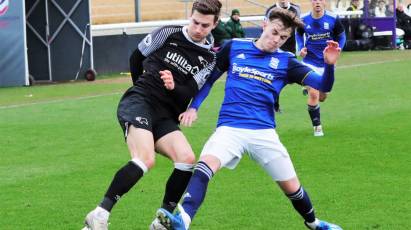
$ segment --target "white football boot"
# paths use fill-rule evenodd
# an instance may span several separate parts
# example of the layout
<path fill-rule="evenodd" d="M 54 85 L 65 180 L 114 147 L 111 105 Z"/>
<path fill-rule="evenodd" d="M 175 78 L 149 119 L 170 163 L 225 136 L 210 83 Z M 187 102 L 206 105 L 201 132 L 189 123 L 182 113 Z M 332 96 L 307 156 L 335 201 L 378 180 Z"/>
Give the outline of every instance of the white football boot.
<path fill-rule="evenodd" d="M 314 131 L 314 135 L 315 137 L 319 137 L 324 136 L 324 133 L 321 125 L 317 126 L 315 126 L 313 127 Z"/>
<path fill-rule="evenodd" d="M 165 227 L 160 221 L 158 217 L 156 217 L 151 224 L 149 228 L 149 230 L 167 230 L 169 229 Z M 170 225 L 169 226 L 170 228 Z"/>
<path fill-rule="evenodd" d="M 85 221 L 85 225 L 83 229 L 81 230 L 108 230 L 108 222 L 109 212 L 100 207 L 97 207 L 97 208 L 90 212 L 86 217 Z"/>

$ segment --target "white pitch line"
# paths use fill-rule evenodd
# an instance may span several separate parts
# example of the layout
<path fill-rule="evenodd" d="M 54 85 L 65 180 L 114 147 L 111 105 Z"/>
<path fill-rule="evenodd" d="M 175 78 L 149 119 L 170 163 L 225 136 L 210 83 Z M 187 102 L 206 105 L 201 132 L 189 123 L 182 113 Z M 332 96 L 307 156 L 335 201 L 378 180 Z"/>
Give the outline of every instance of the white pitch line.
<path fill-rule="evenodd" d="M 46 101 L 29 103 L 21 104 L 10 105 L 4 106 L 0 106 L 0 110 L 3 109 L 17 108 L 26 106 L 47 104 L 56 103 L 58 103 L 72 100 L 74 101 L 78 100 L 82 100 L 100 97 L 121 94 L 118 92 L 116 93 L 102 94 L 90 96 L 81 97 L 65 99 L 61 99 Z M 395 59 L 393 60 L 385 61 L 371 62 L 358 64 L 348 65 L 337 66 L 337 69 L 343 69 L 359 67 L 370 65 L 382 64 L 395 62 L 404 61 L 406 60 L 404 59 Z M 219 81 L 225 81 L 223 79 Z"/>
<path fill-rule="evenodd" d="M 46 101 L 35 102 L 31 103 L 17 104 L 12 105 L 0 106 L 0 110 L 3 109 L 18 108 L 27 106 L 38 105 L 48 104 L 64 102 L 69 101 L 74 101 L 83 100 L 101 97 L 108 96 L 117 95 L 122 93 L 118 92 L 117 92 L 115 93 L 102 94 L 96 95 L 88 96 L 72 98 L 61 99 Z"/>
<path fill-rule="evenodd" d="M 336 68 L 339 69 L 353 68 L 358 67 L 366 66 L 370 65 L 383 64 L 389 63 L 402 61 L 406 61 L 406 59 L 393 59 L 395 60 L 385 61 L 371 62 L 358 64 L 346 65 L 337 66 Z"/>

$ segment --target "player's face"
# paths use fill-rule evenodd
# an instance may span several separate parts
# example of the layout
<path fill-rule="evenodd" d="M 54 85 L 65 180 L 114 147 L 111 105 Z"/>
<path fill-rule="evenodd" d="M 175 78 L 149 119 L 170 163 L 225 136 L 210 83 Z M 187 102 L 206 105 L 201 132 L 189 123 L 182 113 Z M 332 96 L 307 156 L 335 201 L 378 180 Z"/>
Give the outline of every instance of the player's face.
<path fill-rule="evenodd" d="M 313 12 L 318 13 L 320 13 L 324 11 L 325 10 L 326 0 L 311 0 L 312 4 L 312 8 Z"/>
<path fill-rule="evenodd" d="M 263 32 L 259 40 L 257 41 L 262 49 L 267 52 L 273 52 L 282 46 L 287 40 L 291 35 L 292 29 L 293 28 L 285 28 L 281 20 L 279 19 L 275 19 L 273 20 L 264 22 L 263 27 Z"/>
<path fill-rule="evenodd" d="M 203 42 L 207 36 L 216 25 L 214 21 L 215 17 L 214 15 L 208 15 L 202 14 L 196 11 L 194 11 L 189 20 L 188 31 L 188 33 L 192 40 L 196 42 Z"/>

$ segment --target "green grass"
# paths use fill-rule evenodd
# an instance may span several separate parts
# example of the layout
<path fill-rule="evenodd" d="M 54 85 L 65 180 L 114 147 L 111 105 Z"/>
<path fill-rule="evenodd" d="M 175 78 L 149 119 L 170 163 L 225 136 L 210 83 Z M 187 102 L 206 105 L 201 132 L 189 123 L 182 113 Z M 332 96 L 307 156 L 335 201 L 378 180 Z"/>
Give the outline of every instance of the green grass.
<path fill-rule="evenodd" d="M 321 108 L 326 137 L 314 139 L 306 108 L 306 98 L 302 96 L 299 86 L 288 86 L 281 95 L 282 114 L 277 115 L 278 132 L 282 141 L 289 151 L 301 181 L 310 195 L 319 217 L 340 224 L 345 229 L 409 229 L 411 170 L 411 120 L 410 66 L 411 60 L 411 51 L 386 51 L 345 53 L 340 61 L 333 92 Z M 129 82 L 108 83 L 90 82 L 0 89 L 0 229 L 80 229 L 85 216 L 101 199 L 115 171 L 130 159 L 116 118 L 116 108 L 123 91 L 129 86 Z M 192 229 L 262 229 L 304 229 L 301 218 L 294 212 L 290 203 L 268 176 L 256 164 L 245 157 L 236 170 L 223 170 L 214 177 L 209 186 L 207 197 L 192 225 Z M 172 163 L 159 155 L 156 167 L 145 176 L 116 206 L 111 217 L 111 229 L 147 229 L 162 198 L 165 183 L 172 169 Z M 201 108 L 198 121 L 194 127 L 183 129 L 197 154 L 201 151 L 202 146 L 213 131 L 223 94 L 223 81 L 216 83 L 212 92 Z M 367 65 L 357 65 L 363 63 L 375 63 Z"/>

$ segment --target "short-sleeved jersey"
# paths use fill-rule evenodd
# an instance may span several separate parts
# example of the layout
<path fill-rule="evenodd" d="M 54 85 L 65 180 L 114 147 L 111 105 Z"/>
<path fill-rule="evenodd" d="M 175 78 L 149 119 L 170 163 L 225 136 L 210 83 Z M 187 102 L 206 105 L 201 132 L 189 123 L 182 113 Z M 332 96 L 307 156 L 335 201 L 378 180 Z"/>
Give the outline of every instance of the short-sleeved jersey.
<path fill-rule="evenodd" d="M 305 25 L 304 28 L 297 29 L 297 36 L 304 36 L 305 40 L 305 44 L 301 44 L 307 48 L 307 54 L 303 60 L 306 63 L 313 65 L 317 67 L 324 67 L 323 51 L 327 45 L 326 40 L 332 40 L 337 41 L 337 37 L 345 33 L 344 28 L 339 19 L 336 15 L 326 10 L 324 14 L 321 18 L 316 19 L 312 17 L 311 13 L 307 13 L 301 16 L 301 18 Z M 299 47 L 300 50 L 303 47 Z"/>
<path fill-rule="evenodd" d="M 285 9 L 293 13 L 298 17 L 300 17 L 300 7 L 297 5 L 290 2 L 285 6 L 287 7 L 281 7 L 277 2 L 266 10 L 265 16 L 266 20 L 269 16 L 269 14 L 273 9 L 277 8 L 280 8 Z M 292 33 L 292 34 L 288 40 L 282 45 L 281 49 L 287 51 L 291 52 L 295 54 L 296 52 L 296 46 L 295 33 Z"/>
<path fill-rule="evenodd" d="M 227 71 L 227 78 L 225 88 L 225 95 L 220 112 L 217 126 L 227 126 L 239 128 L 260 129 L 275 128 L 274 109 L 274 105 L 281 91 L 285 85 L 293 83 L 303 84 L 304 78 L 313 70 L 297 61 L 296 57 L 292 53 L 280 50 L 270 53 L 264 52 L 257 48 L 254 40 L 246 39 L 234 39 L 223 47 L 217 58 L 217 68 L 222 71 Z"/>
<path fill-rule="evenodd" d="M 192 41 L 187 32 L 187 27 L 177 26 L 166 26 L 160 28 L 149 34 L 139 43 L 138 48 L 142 54 L 146 57 L 143 62 L 143 66 L 144 72 L 138 79 L 134 87 L 128 91 L 145 89 L 144 90 L 154 106 L 162 107 L 171 112 L 173 116 L 177 116 L 186 109 L 190 101 L 203 85 L 215 65 L 216 55 L 211 49 L 213 43 L 213 39 L 211 35 L 207 38 L 207 44 L 200 44 Z M 165 88 L 159 72 L 163 70 L 168 70 L 172 73 L 175 84 L 175 89 L 170 91 Z"/>

